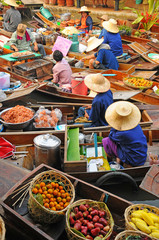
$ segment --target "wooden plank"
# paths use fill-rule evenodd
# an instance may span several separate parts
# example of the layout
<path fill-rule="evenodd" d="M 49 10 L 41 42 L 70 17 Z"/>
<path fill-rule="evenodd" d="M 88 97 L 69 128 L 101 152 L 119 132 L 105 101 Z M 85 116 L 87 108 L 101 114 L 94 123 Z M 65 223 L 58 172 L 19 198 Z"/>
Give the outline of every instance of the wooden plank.
<path fill-rule="evenodd" d="M 147 79 L 149 79 L 157 73 L 157 71 L 135 71 L 132 75 L 136 77 L 141 77 Z"/>

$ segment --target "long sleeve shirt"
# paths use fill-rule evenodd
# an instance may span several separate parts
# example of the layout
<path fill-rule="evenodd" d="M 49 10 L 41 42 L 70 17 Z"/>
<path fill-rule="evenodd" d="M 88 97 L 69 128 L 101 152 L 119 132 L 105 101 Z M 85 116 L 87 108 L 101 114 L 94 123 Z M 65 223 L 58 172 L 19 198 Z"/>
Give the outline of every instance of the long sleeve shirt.
<path fill-rule="evenodd" d="M 107 90 L 109 91 L 102 93 L 98 93 L 94 99 L 93 100 L 91 109 L 89 115 L 89 120 L 93 121 L 92 122 L 92 127 L 99 126 L 104 126 L 108 125 L 105 119 L 105 113 L 108 106 L 113 103 L 113 96 L 111 90 Z"/>
<path fill-rule="evenodd" d="M 119 56 L 123 54 L 122 42 L 121 37 L 119 33 L 112 33 L 105 30 L 106 31 L 103 31 L 104 40 L 103 43 L 104 45 L 104 43 L 109 44 L 110 47 L 112 52 L 113 52 L 115 56 Z"/>
<path fill-rule="evenodd" d="M 123 162 L 132 166 L 140 166 L 144 164 L 146 160 L 147 156 L 147 143 L 146 138 L 139 124 L 136 127 L 130 130 L 124 131 L 119 131 L 112 128 L 109 135 L 109 138 L 117 144 L 117 150 L 118 156 L 122 162 Z"/>
<path fill-rule="evenodd" d="M 7 29 L 5 30 L 12 32 L 16 31 L 18 24 L 22 23 L 21 22 L 21 15 L 19 11 L 13 8 L 9 8 L 11 9 L 8 9 L 3 17 L 5 23 L 7 23 L 7 25 L 5 25 Z"/>
<path fill-rule="evenodd" d="M 91 16 L 88 15 L 86 21 L 86 26 L 88 26 L 86 29 L 87 31 L 92 30 L 93 26 L 93 21 L 91 17 Z M 77 26 L 81 26 L 81 21 L 80 19 L 80 24 Z"/>
<path fill-rule="evenodd" d="M 56 64 L 53 68 L 53 79 L 54 83 L 58 83 L 61 88 L 63 86 L 61 85 L 67 84 L 71 84 L 71 79 L 72 71 L 70 66 L 67 61 L 63 58 L 62 61 L 56 63 Z"/>
<path fill-rule="evenodd" d="M 13 33 L 9 43 L 11 45 L 9 46 L 14 45 L 18 48 L 19 51 L 24 50 L 32 51 L 31 50 L 31 43 L 34 44 L 35 40 L 34 36 L 33 35 L 29 29 L 27 29 L 27 31 L 30 37 L 30 41 L 27 41 L 26 39 L 26 35 L 24 34 L 23 38 L 21 40 L 17 38 L 17 32 L 15 32 Z"/>
<path fill-rule="evenodd" d="M 105 49 L 101 49 L 96 53 L 93 55 L 96 57 L 96 61 L 98 61 L 106 67 L 106 68 L 111 69 L 118 70 L 119 66 L 118 62 L 116 58 L 112 52 L 110 51 L 112 50 Z"/>

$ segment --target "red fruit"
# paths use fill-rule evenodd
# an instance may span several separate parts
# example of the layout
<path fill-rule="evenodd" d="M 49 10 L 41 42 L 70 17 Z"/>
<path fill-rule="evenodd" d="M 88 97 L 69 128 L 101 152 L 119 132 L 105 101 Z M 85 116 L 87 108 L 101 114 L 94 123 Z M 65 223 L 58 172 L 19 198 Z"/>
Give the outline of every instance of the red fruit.
<path fill-rule="evenodd" d="M 91 234 L 94 238 L 95 237 L 99 234 L 100 230 L 100 228 L 95 228 L 91 230 Z"/>
<path fill-rule="evenodd" d="M 76 212 L 75 218 L 78 219 L 82 218 L 83 216 L 82 212 L 80 210 L 77 214 Z"/>
<path fill-rule="evenodd" d="M 89 221 L 85 219 L 84 219 L 82 223 L 83 225 L 87 225 L 87 224 Z"/>
<path fill-rule="evenodd" d="M 82 230 L 81 231 L 82 234 L 86 236 L 87 234 L 88 229 L 87 226 L 83 226 Z"/>
<path fill-rule="evenodd" d="M 74 213 L 78 213 L 79 210 L 78 207 L 75 207 L 74 209 Z"/>
<path fill-rule="evenodd" d="M 97 215 L 98 215 L 98 210 L 94 209 L 96 210 L 91 211 L 90 213 L 92 216 Z"/>
<path fill-rule="evenodd" d="M 91 207 L 87 210 L 90 212 L 94 210 L 95 209 Z"/>
<path fill-rule="evenodd" d="M 97 223 L 97 222 L 93 225 L 96 227 L 100 227 L 98 228 L 103 229 L 104 226 L 100 223 Z"/>
<path fill-rule="evenodd" d="M 83 216 L 86 217 L 90 214 L 88 213 L 90 212 L 86 211 L 84 213 L 83 211 Z"/>
<path fill-rule="evenodd" d="M 78 220 L 82 223 L 84 219 L 83 217 Z"/>
<path fill-rule="evenodd" d="M 103 224 L 104 226 L 108 225 L 108 223 L 104 218 L 100 218 L 99 221 L 99 223 Z"/>
<path fill-rule="evenodd" d="M 87 205 L 86 203 L 85 206 L 88 210 L 89 206 L 88 203 Z"/>
<path fill-rule="evenodd" d="M 101 218 L 105 217 L 106 213 L 103 209 L 103 211 L 101 210 L 99 210 L 99 215 Z"/>
<path fill-rule="evenodd" d="M 100 216 L 96 215 L 93 217 L 93 221 L 94 223 L 99 221 L 99 217 Z"/>
<path fill-rule="evenodd" d="M 84 212 L 88 209 L 82 204 L 79 206 L 79 210 L 83 212 Z"/>
<path fill-rule="evenodd" d="M 81 224 L 82 223 L 76 222 L 74 226 L 75 229 L 79 231 L 81 228 Z"/>
<path fill-rule="evenodd" d="M 106 232 L 108 232 L 110 230 L 110 226 L 108 225 L 106 226 L 102 229 Z"/>
<path fill-rule="evenodd" d="M 87 225 L 88 229 L 90 230 L 94 228 L 94 225 L 92 223 L 88 222 Z"/>
<path fill-rule="evenodd" d="M 75 221 L 72 216 L 69 217 L 70 225 L 74 225 Z"/>
<path fill-rule="evenodd" d="M 88 236 L 87 234 L 86 239 L 93 240 L 93 237 L 89 235 Z"/>
<path fill-rule="evenodd" d="M 90 222 L 92 220 L 92 216 L 90 215 L 88 215 L 87 218 Z"/>
<path fill-rule="evenodd" d="M 99 232 L 104 236 L 108 233 L 102 230 Z"/>

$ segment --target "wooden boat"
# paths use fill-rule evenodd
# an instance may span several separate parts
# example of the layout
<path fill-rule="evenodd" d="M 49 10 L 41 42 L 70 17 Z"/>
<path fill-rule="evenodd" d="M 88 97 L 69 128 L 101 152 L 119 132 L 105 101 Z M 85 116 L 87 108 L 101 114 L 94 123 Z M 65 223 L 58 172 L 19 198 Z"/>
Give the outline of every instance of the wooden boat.
<path fill-rule="evenodd" d="M 133 89 L 127 86 L 123 83 L 123 79 L 128 76 L 133 77 L 133 75 L 129 75 L 125 73 L 119 72 L 121 71 L 111 70 L 95 70 L 85 69 L 81 69 L 80 72 L 85 72 L 89 74 L 92 73 L 97 73 L 99 72 L 103 74 L 115 74 L 115 76 L 111 77 L 112 76 L 107 76 L 107 77 L 111 84 L 111 88 L 120 91 L 129 91 Z M 38 91 L 62 98 L 70 102 L 76 102 L 89 103 L 94 99 L 87 96 L 85 96 L 69 93 L 65 93 L 60 90 L 60 89 L 53 87 L 55 86 L 50 86 L 46 84 L 45 84 L 36 89 Z M 154 94 L 152 89 L 147 89 L 149 90 L 139 92 L 139 93 L 134 96 L 131 97 L 131 99 L 144 103 L 154 105 L 158 105 L 159 103 L 159 95 L 158 97 L 155 93 Z M 154 81 L 152 87 L 156 85 L 159 89 L 159 83 Z M 72 68 L 73 72 L 79 72 L 79 69 L 77 68 Z"/>
<path fill-rule="evenodd" d="M 25 194 L 23 203 L 20 207 L 21 200 L 23 199 L 22 197 L 20 201 L 16 201 L 22 196 L 23 191 L 16 191 L 19 189 L 26 183 L 33 178 L 38 174 L 45 171 L 53 170 L 62 174 L 68 178 L 71 181 L 75 188 L 75 200 L 80 199 L 90 199 L 106 203 L 113 217 L 115 224 L 115 231 L 119 231 L 123 230 L 124 226 L 124 212 L 127 207 L 131 205 L 131 202 L 125 200 L 117 196 L 92 185 L 74 177 L 65 173 L 61 172 L 46 165 L 42 164 L 36 168 L 19 181 L 19 182 L 3 196 L 1 204 L 4 213 L 2 213 L 3 218 L 7 227 L 11 233 L 14 228 L 14 235 L 17 234 L 20 239 L 28 240 L 29 239 L 45 239 L 49 240 L 54 239 L 68 239 L 64 230 L 65 226 L 65 218 L 56 224 L 46 224 L 44 225 L 34 222 L 28 212 L 27 208 L 28 194 Z M 3 177 L 11 179 L 13 166 L 7 169 L 8 175 Z M 15 191 L 18 193 L 15 196 Z M 19 229 L 19 224 L 21 226 Z M 22 232 L 20 229 L 23 229 Z M 17 173 L 18 175 L 18 168 Z"/>

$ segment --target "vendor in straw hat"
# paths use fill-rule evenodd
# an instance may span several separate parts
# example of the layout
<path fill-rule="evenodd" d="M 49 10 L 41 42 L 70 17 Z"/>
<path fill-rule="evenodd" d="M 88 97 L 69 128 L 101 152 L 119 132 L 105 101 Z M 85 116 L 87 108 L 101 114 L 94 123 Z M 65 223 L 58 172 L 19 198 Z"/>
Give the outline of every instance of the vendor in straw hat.
<path fill-rule="evenodd" d="M 24 24 L 19 24 L 16 31 L 13 33 L 11 38 L 9 42 L 9 45 L 16 51 L 28 50 L 29 51 L 35 51 L 35 52 L 39 51 L 42 56 L 46 56 L 45 50 L 42 44 L 37 44 L 33 35 L 29 29 L 26 28 L 28 27 Z"/>
<path fill-rule="evenodd" d="M 98 73 L 99 74 L 90 74 L 85 77 L 84 82 L 87 87 L 91 90 L 96 93 L 96 95 L 92 102 L 91 110 L 86 107 L 83 107 L 79 108 L 78 115 L 81 117 L 85 116 L 86 117 L 90 120 L 92 121 L 91 124 L 88 125 L 92 127 L 108 125 L 105 119 L 105 112 L 108 106 L 113 103 L 113 97 L 112 93 L 110 89 L 110 83 L 102 74 Z"/>
<path fill-rule="evenodd" d="M 82 31 L 85 31 L 87 33 L 92 33 L 93 21 L 91 17 L 89 15 L 90 12 L 86 6 L 82 6 L 79 12 L 80 14 L 81 12 L 81 17 L 79 25 L 76 27 Z"/>
<path fill-rule="evenodd" d="M 141 118 L 141 114 L 138 108 L 133 104 L 129 102 L 125 101 L 119 101 L 110 105 L 107 109 L 105 115 L 106 120 L 111 127 L 112 127 L 110 133 L 108 137 L 102 140 L 105 151 L 109 157 L 116 157 L 117 162 L 120 163 L 120 161 L 126 165 L 135 166 L 139 166 L 144 165 L 147 157 L 147 143 L 146 138 L 139 124 Z"/>
<path fill-rule="evenodd" d="M 117 21 L 113 19 L 109 19 L 109 21 L 105 21 L 102 23 L 103 27 L 106 31 L 104 31 L 104 39 L 103 43 L 108 44 L 109 44 L 111 50 L 114 54 L 117 58 L 117 56 L 121 56 L 123 53 L 122 42 L 121 37 L 119 33 L 119 30 L 117 26 Z"/>
<path fill-rule="evenodd" d="M 111 69 L 118 70 L 119 66 L 118 62 L 116 59 L 116 58 L 113 53 L 112 53 L 108 44 L 103 44 L 103 39 L 99 39 L 95 37 L 90 37 L 88 41 L 86 42 L 88 43 L 87 47 L 86 52 L 94 51 L 96 53 L 87 56 L 81 59 L 81 61 L 87 60 L 88 58 L 89 62 L 89 68 L 92 69 Z"/>
<path fill-rule="evenodd" d="M 14 7 L 18 7 L 18 5 L 15 0 L 5 0 L 4 3 L 8 4 L 10 7 L 10 9 L 8 9 L 3 17 L 4 21 L 3 26 L 4 30 L 9 31 L 7 32 L 12 32 L 16 31 L 18 24 L 21 23 L 21 16 L 20 12 Z"/>
<path fill-rule="evenodd" d="M 96 17 L 99 19 L 100 19 L 101 22 L 100 23 L 101 27 L 103 27 L 103 23 L 104 21 L 108 21 L 108 15 L 103 15 L 100 17 Z M 100 38 L 98 39 L 104 38 L 104 32 L 106 31 L 105 28 L 102 28 L 102 30 L 98 38 Z"/>

